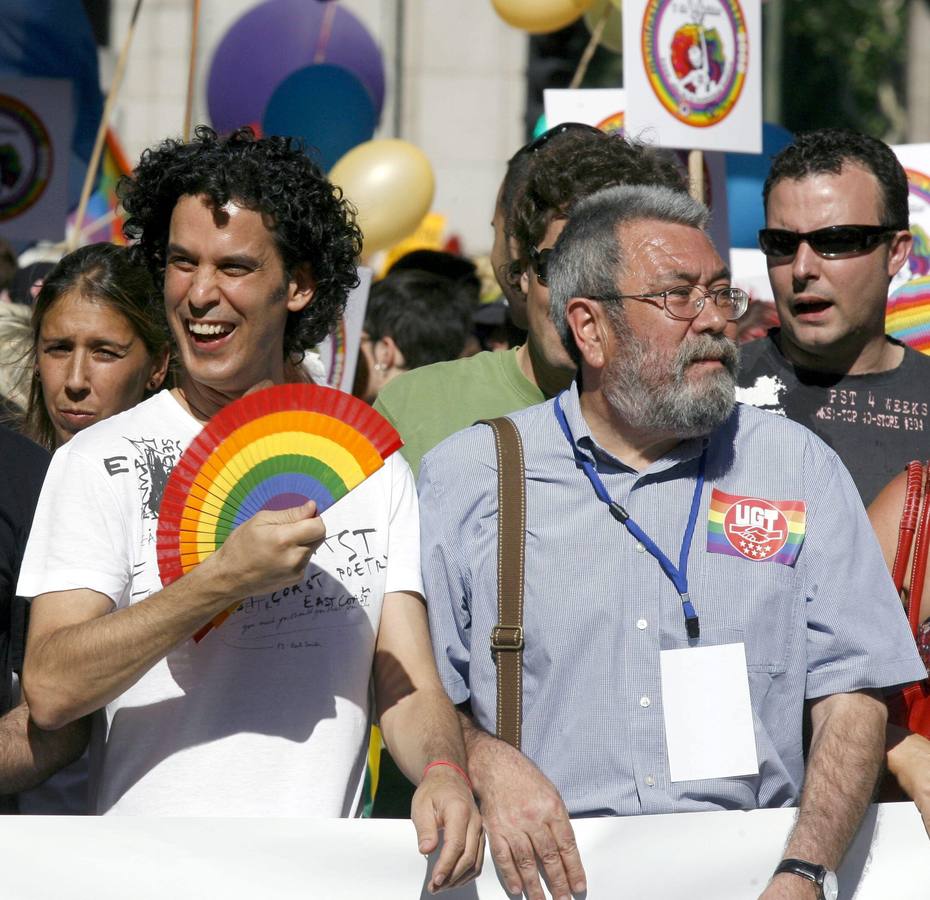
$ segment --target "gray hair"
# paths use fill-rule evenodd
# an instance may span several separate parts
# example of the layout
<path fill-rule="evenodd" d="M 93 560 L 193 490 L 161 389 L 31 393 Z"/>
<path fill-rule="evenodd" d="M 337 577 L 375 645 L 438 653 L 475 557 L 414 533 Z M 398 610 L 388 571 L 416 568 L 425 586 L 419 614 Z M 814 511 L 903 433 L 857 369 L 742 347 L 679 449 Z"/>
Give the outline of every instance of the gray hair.
<path fill-rule="evenodd" d="M 709 215 L 707 208 L 686 193 L 661 186 L 643 185 L 621 185 L 602 189 L 579 201 L 572 207 L 567 225 L 561 234 L 548 261 L 547 270 L 550 299 L 549 314 L 567 352 L 576 364 L 580 364 L 580 354 L 566 319 L 567 304 L 574 297 L 597 297 L 617 293 L 617 280 L 624 265 L 617 233 L 618 226 L 640 220 L 650 220 L 705 229 Z"/>

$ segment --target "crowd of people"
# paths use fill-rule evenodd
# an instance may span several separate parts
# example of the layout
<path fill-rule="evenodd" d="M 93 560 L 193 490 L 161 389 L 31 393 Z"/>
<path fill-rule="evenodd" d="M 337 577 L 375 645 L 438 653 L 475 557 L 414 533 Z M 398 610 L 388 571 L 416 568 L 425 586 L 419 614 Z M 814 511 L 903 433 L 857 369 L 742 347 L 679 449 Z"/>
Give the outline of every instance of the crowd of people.
<path fill-rule="evenodd" d="M 513 154 L 494 204 L 492 263 L 508 318 L 491 347 L 477 306 L 480 283 L 473 264 L 449 254 L 411 254 L 371 288 L 354 391 L 387 418 L 404 438 L 403 451 L 331 509 L 265 510 L 237 527 L 218 551 L 170 586 L 161 583 L 155 549 L 159 507 L 167 476 L 207 420 L 258 386 L 313 380 L 312 350 L 337 324 L 354 285 L 361 239 L 352 208 L 292 139 L 198 129 L 192 142 L 167 140 L 148 151 L 120 188 L 130 246 L 90 245 L 65 256 L 0 324 L 5 363 L 0 381 L 7 425 L 0 427 L 0 794 L 5 811 L 142 815 L 355 816 L 364 806 L 370 723 L 377 723 L 386 748 L 374 814 L 412 816 L 421 854 L 440 848 L 429 890 L 464 884 L 481 870 L 486 839 L 506 890 L 539 900 L 587 889 L 572 818 L 798 806 L 797 823 L 762 897 L 836 897 L 836 870 L 874 794 L 883 766 L 930 823 L 930 741 L 889 720 L 885 700 L 930 672 L 930 626 L 917 646 L 890 575 L 904 500 L 902 468 L 926 450 L 930 361 L 884 334 L 888 287 L 910 252 L 906 175 L 891 150 L 877 139 L 838 129 L 804 133 L 775 157 L 764 190 L 766 227 L 761 231 L 780 327 L 740 346 L 737 326 L 751 304 L 707 235 L 708 209 L 690 197 L 679 164 L 663 151 L 572 122 L 555 127 Z M 699 700 L 713 710 L 683 743 L 675 710 Z M 198 645 L 190 637 L 235 603 L 231 619 Z M 693 693 L 712 683 L 713 701 Z"/>

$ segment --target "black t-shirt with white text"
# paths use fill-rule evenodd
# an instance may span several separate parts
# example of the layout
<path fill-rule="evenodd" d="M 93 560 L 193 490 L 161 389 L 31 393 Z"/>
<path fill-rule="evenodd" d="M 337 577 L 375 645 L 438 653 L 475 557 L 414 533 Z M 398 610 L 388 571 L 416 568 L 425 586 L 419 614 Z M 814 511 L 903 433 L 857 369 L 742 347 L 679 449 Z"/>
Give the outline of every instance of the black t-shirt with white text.
<path fill-rule="evenodd" d="M 850 472 L 865 505 L 870 504 L 880 490 L 912 460 L 930 458 L 930 358 L 904 346 L 904 358 L 896 370 L 860 375 L 844 375 L 806 370 L 793 366 L 782 355 L 776 343 L 778 329 L 773 329 L 767 336 L 743 345 L 737 393 L 738 401 L 783 415 L 808 427 L 833 448 Z"/>

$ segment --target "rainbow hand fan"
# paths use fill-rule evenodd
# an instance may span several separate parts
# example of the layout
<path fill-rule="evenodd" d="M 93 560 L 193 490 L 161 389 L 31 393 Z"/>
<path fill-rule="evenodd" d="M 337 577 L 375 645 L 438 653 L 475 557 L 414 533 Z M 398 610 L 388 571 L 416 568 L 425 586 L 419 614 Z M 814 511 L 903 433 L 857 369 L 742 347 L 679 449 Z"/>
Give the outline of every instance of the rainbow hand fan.
<path fill-rule="evenodd" d="M 395 430 L 384 418 L 359 399 L 332 388 L 308 384 L 286 384 L 263 389 L 232 402 L 210 420 L 180 458 L 167 481 L 159 512 L 156 549 L 162 584 L 171 584 L 217 550 L 235 528 L 262 510 L 281 510 L 314 500 L 321 513 L 385 464 L 385 459 L 403 444 Z M 232 613 L 229 609 L 195 635 L 197 641 Z"/>

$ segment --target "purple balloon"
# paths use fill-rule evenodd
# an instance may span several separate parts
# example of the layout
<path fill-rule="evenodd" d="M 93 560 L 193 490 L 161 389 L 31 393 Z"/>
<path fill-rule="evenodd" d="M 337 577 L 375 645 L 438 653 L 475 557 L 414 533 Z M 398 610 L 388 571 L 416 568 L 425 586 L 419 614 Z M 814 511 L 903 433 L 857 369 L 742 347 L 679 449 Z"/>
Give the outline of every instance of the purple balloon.
<path fill-rule="evenodd" d="M 354 74 L 370 93 L 376 116 L 380 117 L 385 91 L 383 62 L 380 51 L 372 36 L 356 17 L 340 6 L 316 0 L 267 0 L 241 16 L 229 29 L 215 51 L 208 78 L 207 98 L 210 117 L 216 131 L 225 133 L 243 125 L 253 125 L 261 122 L 271 96 L 284 79 L 297 70 L 314 63 L 327 63 L 343 67 Z M 323 33 L 324 20 L 331 17 L 328 34 Z"/>

